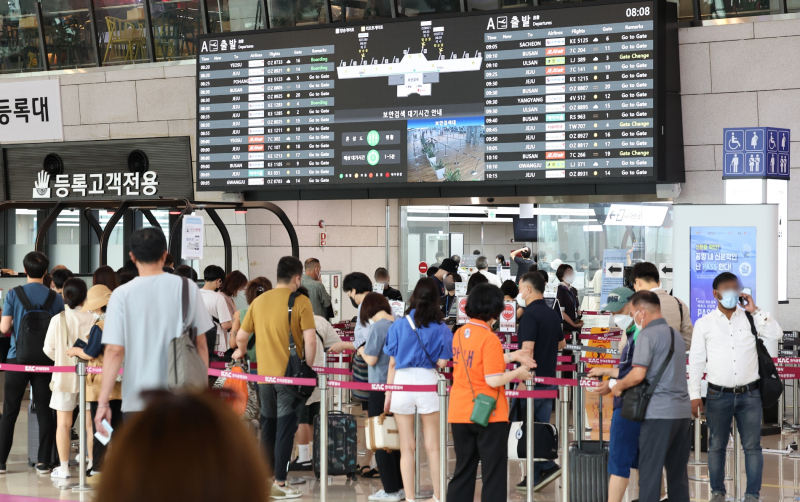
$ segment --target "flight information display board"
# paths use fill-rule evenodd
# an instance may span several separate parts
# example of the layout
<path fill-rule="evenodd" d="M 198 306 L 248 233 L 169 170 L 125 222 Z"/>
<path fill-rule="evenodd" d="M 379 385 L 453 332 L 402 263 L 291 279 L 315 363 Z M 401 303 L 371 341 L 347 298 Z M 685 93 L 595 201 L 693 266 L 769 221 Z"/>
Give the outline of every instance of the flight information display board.
<path fill-rule="evenodd" d="M 409 183 L 500 184 L 654 182 L 664 132 L 657 112 L 662 109 L 665 89 L 660 89 L 657 56 L 662 39 L 655 1 L 572 6 L 441 18 L 422 17 L 360 25 L 326 25 L 318 28 L 211 35 L 201 38 L 198 59 L 198 88 L 197 181 L 199 190 L 245 191 L 296 187 L 351 186 L 412 187 Z"/>

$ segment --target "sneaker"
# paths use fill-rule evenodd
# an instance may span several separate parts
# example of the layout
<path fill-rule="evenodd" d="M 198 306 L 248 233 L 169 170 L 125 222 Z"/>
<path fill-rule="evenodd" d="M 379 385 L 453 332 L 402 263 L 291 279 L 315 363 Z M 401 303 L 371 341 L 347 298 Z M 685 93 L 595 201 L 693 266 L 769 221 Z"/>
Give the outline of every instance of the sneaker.
<path fill-rule="evenodd" d="M 306 483 L 306 479 L 290 477 L 287 476 L 286 484 L 289 485 L 301 485 Z"/>
<path fill-rule="evenodd" d="M 516 485 L 516 489 L 519 491 L 523 492 L 527 492 L 527 478 L 524 478 L 521 482 Z"/>
<path fill-rule="evenodd" d="M 751 494 L 745 494 L 744 502 L 758 502 L 759 500 L 760 499 L 756 496 Z"/>
<path fill-rule="evenodd" d="M 280 486 L 276 484 L 272 484 L 270 498 L 273 499 L 283 500 L 284 499 L 295 499 L 301 497 L 301 493 L 290 488 L 286 486 Z"/>
<path fill-rule="evenodd" d="M 714 492 L 709 502 L 725 502 L 726 500 L 726 494 L 721 492 Z"/>
<path fill-rule="evenodd" d="M 380 491 L 368 497 L 368 500 L 373 501 L 400 502 L 398 501 L 404 500 L 404 496 L 401 499 L 400 492 L 392 493 L 387 493 L 382 488 Z"/>
<path fill-rule="evenodd" d="M 59 479 L 63 479 L 70 478 L 70 473 L 68 469 L 65 469 L 59 466 L 58 468 L 54 469 L 51 473 L 51 478 Z"/>
<path fill-rule="evenodd" d="M 310 459 L 304 462 L 300 462 L 298 457 L 288 465 L 288 472 L 308 471 L 312 471 L 313 469 L 312 461 Z"/>
<path fill-rule="evenodd" d="M 50 469 L 48 465 L 41 463 L 40 463 L 36 465 L 36 471 L 41 474 L 46 474 L 50 472 Z"/>
<path fill-rule="evenodd" d="M 0 464 L 0 474 L 4 474 L 7 473 L 7 466 L 4 462 L 3 464 Z"/>
<path fill-rule="evenodd" d="M 561 476 L 561 466 L 555 465 L 552 467 L 544 471 L 540 474 L 540 479 L 539 483 L 534 486 L 534 492 L 538 492 L 548 485 L 557 478 Z"/>

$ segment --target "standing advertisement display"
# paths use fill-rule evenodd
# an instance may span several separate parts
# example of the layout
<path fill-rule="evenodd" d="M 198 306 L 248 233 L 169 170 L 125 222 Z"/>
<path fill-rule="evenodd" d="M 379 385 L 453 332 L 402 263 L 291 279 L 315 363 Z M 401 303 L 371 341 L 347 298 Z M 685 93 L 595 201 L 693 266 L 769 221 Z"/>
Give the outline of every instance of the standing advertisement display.
<path fill-rule="evenodd" d="M 689 304 L 693 323 L 706 314 L 717 308 L 717 301 L 713 295 L 713 282 L 715 277 L 723 272 L 730 272 L 738 276 L 744 288 L 756 299 L 756 265 L 757 227 L 691 227 L 690 246 L 691 259 L 690 280 L 690 300 Z"/>

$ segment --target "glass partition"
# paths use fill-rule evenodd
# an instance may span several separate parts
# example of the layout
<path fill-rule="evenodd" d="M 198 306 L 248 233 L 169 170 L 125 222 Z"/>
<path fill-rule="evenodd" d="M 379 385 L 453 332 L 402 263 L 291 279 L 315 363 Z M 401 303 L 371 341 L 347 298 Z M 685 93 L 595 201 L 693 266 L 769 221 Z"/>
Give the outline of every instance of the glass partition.
<path fill-rule="evenodd" d="M 267 0 L 271 28 L 283 28 L 326 23 L 326 17 L 323 0 Z"/>
<path fill-rule="evenodd" d="M 392 18 L 392 4 L 391 0 L 330 0 L 331 10 L 332 22 L 336 22 L 345 21 L 350 22 L 365 21 L 377 19 Z"/>
<path fill-rule="evenodd" d="M 0 0 L 0 73 L 31 71 L 43 69 L 43 63 L 40 56 L 39 28 L 37 15 L 36 0 Z"/>
<path fill-rule="evenodd" d="M 43 25 L 46 42 L 48 62 L 51 69 L 76 68 L 96 65 L 96 53 L 92 43 L 89 8 L 87 0 L 45 0 L 41 2 L 44 21 Z"/>
<path fill-rule="evenodd" d="M 145 12 L 142 0 L 95 0 L 95 8 L 97 23 L 98 42 L 103 65 L 127 64 L 149 61 L 146 45 Z"/>
<path fill-rule="evenodd" d="M 753 16 L 773 14 L 778 14 L 782 12 L 782 6 L 780 0 L 709 0 L 700 2 L 701 18 L 706 19 L 722 19 L 734 17 Z M 680 10 L 683 17 L 685 10 L 691 9 L 690 6 L 682 5 Z M 792 0 L 787 0 L 787 5 L 791 12 L 791 4 Z M 799 5 L 795 3 L 795 9 Z"/>
<path fill-rule="evenodd" d="M 48 230 L 48 242 L 47 254 L 50 261 L 50 266 L 51 270 L 55 265 L 63 265 L 74 273 L 78 273 L 80 269 L 80 254 L 81 250 L 80 241 L 80 224 L 81 212 L 78 210 L 73 210 L 65 209 L 60 212 L 56 221 Z"/>
<path fill-rule="evenodd" d="M 182 1 L 166 0 L 150 0 L 151 19 L 156 60 L 161 61 L 193 58 L 196 53 L 196 37 L 203 32 L 201 22 L 200 5 L 199 0 Z"/>
<path fill-rule="evenodd" d="M 209 22 L 209 33 L 222 33 L 251 30 L 260 29 L 264 29 L 263 20 L 263 8 L 261 0 L 206 0 L 206 4 Z"/>
<path fill-rule="evenodd" d="M 107 265 L 116 270 L 122 267 L 128 257 L 124 255 L 124 223 L 125 217 L 123 216 L 117 223 L 112 232 L 109 241 L 107 259 Z M 114 212 L 100 211 L 99 216 L 99 224 L 104 230 Z M 99 243 L 98 245 L 98 255 L 99 253 Z"/>
<path fill-rule="evenodd" d="M 426 277 L 426 273 L 421 272 L 422 267 L 426 269 L 440 264 L 442 259 L 450 256 L 448 211 L 446 206 L 408 206 L 401 209 L 400 289 L 403 293 L 404 298 L 409 298 L 417 281 L 421 278 Z"/>
<path fill-rule="evenodd" d="M 35 244 L 38 227 L 38 213 L 36 210 L 24 209 L 17 209 L 13 212 L 8 212 L 7 228 L 8 244 L 7 248 L 8 256 L 8 262 L 3 264 L 3 268 L 9 268 L 19 272 L 24 272 L 23 261 L 24 256 L 35 249 Z"/>

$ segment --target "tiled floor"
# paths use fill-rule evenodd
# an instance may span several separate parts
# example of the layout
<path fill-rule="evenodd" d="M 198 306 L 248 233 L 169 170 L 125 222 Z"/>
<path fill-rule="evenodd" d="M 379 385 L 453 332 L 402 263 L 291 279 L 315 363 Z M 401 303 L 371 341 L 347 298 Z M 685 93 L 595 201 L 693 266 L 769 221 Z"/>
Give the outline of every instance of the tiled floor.
<path fill-rule="evenodd" d="M 48 475 L 38 475 L 27 465 L 27 412 L 23 411 L 19 417 L 15 433 L 15 441 L 8 463 L 8 474 L 0 476 L 0 502 L 38 502 L 43 499 L 70 500 L 92 500 L 91 493 L 74 493 L 70 490 L 64 490 L 55 485 Z M 765 453 L 764 460 L 763 486 L 761 496 L 762 501 L 800 501 L 800 459 L 772 453 Z M 376 479 L 360 479 L 356 482 L 349 481 L 344 477 L 332 477 L 329 482 L 328 499 L 334 501 L 365 502 L 369 495 L 381 489 L 380 481 Z M 302 501 L 319 501 L 319 485 L 313 473 L 290 473 L 293 477 L 305 479 L 306 483 L 295 487 L 303 493 Z M 524 464 L 513 460 L 509 465 L 509 472 L 507 501 L 520 502 L 526 500 L 524 494 L 515 491 L 514 485 L 522 479 L 521 470 Z M 776 435 L 764 438 L 763 444 L 764 448 L 784 449 L 793 441 L 798 441 L 799 433 L 788 433 L 781 436 Z M 535 501 L 561 501 L 560 479 L 542 492 L 534 495 Z M 710 497 L 708 483 L 690 482 L 692 501 L 707 501 Z M 427 476 L 427 461 L 423 453 L 421 465 L 421 486 L 430 490 L 432 484 Z M 689 466 L 689 476 L 708 474 L 705 465 L 697 468 Z M 449 472 L 452 472 L 455 464 L 452 447 L 449 447 Z M 626 495 L 626 502 L 632 501 L 638 495 L 635 486 Z M 77 483 L 77 469 L 73 468 L 74 479 L 61 481 L 62 485 Z M 480 500 L 481 481 L 477 479 L 476 501 Z M 730 480 L 728 484 L 729 499 L 732 500 L 733 486 Z M 741 480 L 743 490 L 745 482 L 743 473 Z M 419 496 L 418 501 L 428 500 Z M 744 469 L 744 460 L 742 456 L 742 469 Z M 635 476 L 632 480 L 634 486 L 636 482 Z"/>

